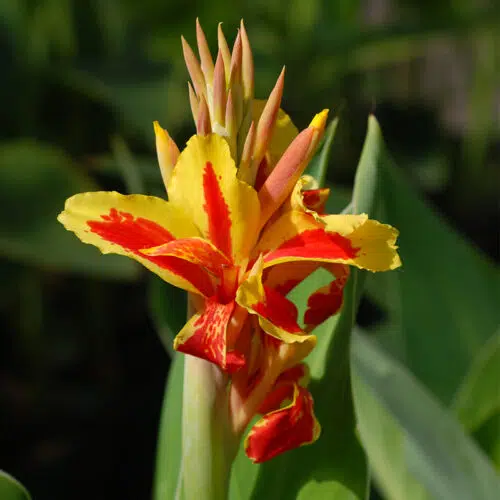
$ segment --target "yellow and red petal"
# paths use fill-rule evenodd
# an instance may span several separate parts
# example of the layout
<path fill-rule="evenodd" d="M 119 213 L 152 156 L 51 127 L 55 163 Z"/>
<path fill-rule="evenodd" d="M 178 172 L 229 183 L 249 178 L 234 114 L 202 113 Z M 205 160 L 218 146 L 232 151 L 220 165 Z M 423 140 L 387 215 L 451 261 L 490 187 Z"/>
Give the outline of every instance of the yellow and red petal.
<path fill-rule="evenodd" d="M 179 157 L 168 186 L 169 200 L 176 206 L 181 207 L 189 214 L 203 236 L 211 241 L 218 249 L 235 262 L 241 262 L 247 258 L 251 247 L 254 243 L 259 222 L 260 207 L 256 191 L 250 186 L 237 178 L 237 170 L 226 140 L 218 135 L 212 134 L 205 136 L 194 136 L 188 142 L 186 147 Z"/>
<path fill-rule="evenodd" d="M 299 363 L 284 371 L 277 379 L 272 390 L 266 397 L 260 406 L 257 413 L 264 414 L 274 411 L 282 406 L 283 401 L 290 399 L 293 394 L 293 385 L 297 384 L 302 387 L 307 387 L 310 379 L 310 374 L 308 366 L 304 363 Z"/>
<path fill-rule="evenodd" d="M 317 340 L 314 336 L 304 334 L 297 322 L 298 311 L 295 305 L 276 290 L 264 285 L 262 281 L 263 263 L 262 258 L 259 258 L 254 265 L 249 275 L 240 285 L 237 291 L 236 298 L 236 302 L 241 306 L 247 309 L 250 313 L 258 316 L 260 326 L 267 334 L 285 343 L 303 343 L 314 346 Z"/>
<path fill-rule="evenodd" d="M 290 199 L 288 205 L 285 209 L 297 210 L 307 212 L 314 216 L 324 213 L 326 202 L 330 193 L 330 188 L 319 188 L 316 180 L 311 175 L 303 175 L 297 182 L 290 196 Z"/>
<path fill-rule="evenodd" d="M 286 262 L 297 261 L 311 261 L 347 264 L 372 271 L 381 271 L 398 268 L 401 264 L 395 243 L 398 233 L 396 229 L 368 218 L 366 214 L 358 215 L 332 215 L 321 217 L 321 221 L 302 211 L 292 210 L 284 214 L 265 230 L 254 251 L 254 258 L 260 254 L 264 254 L 264 267 L 268 267 Z"/>
<path fill-rule="evenodd" d="M 351 243 L 352 247 L 357 249 L 356 256 L 346 263 L 364 269 L 374 272 L 379 271 L 385 271 L 395 269 L 401 266 L 401 261 L 397 251 L 396 241 L 399 234 L 398 230 L 391 226 L 368 218 L 366 214 L 359 215 L 329 215 L 322 218 L 326 225 L 327 232 L 335 232 L 348 238 Z"/>
<path fill-rule="evenodd" d="M 224 272 L 227 268 L 231 266 L 231 262 L 227 256 L 220 251 L 210 242 L 198 237 L 196 238 L 184 238 L 171 241 L 162 245 L 142 250 L 143 254 L 153 257 L 167 256 L 174 257 L 188 261 L 198 266 L 214 277 L 221 279 Z"/>
<path fill-rule="evenodd" d="M 125 196 L 115 192 L 94 192 L 75 195 L 67 200 L 63 211 L 57 219 L 69 230 L 74 232 L 83 242 L 96 246 L 104 253 L 113 253 L 127 256 L 136 260 L 168 282 L 189 291 L 209 296 L 214 293 L 213 285 L 208 275 L 195 264 L 174 257 L 154 256 L 145 255 L 142 250 L 171 242 L 178 238 L 198 237 L 199 233 L 196 227 L 181 209 L 159 198 L 140 195 Z"/>
<path fill-rule="evenodd" d="M 291 403 L 267 414 L 253 426 L 245 440 L 245 451 L 248 457 L 255 463 L 259 463 L 269 460 L 282 453 L 313 442 L 317 440 L 321 431 L 320 426 L 314 414 L 312 397 L 308 390 L 292 382 L 288 391 L 282 391 L 285 400 L 291 397 Z"/>
<path fill-rule="evenodd" d="M 285 213 L 265 230 L 254 251 L 254 255 L 264 254 L 264 267 L 270 266 L 292 261 L 343 262 L 352 260 L 356 255 L 357 249 L 353 247 L 349 239 L 338 233 L 327 232 L 323 223 L 317 221 L 310 215 L 301 211 L 293 210 Z"/>
<path fill-rule="evenodd" d="M 228 348 L 227 341 L 227 330 L 235 305 L 234 301 L 224 304 L 207 298 L 204 311 L 194 314 L 174 340 L 174 348 L 178 351 L 204 359 L 217 365 L 225 372 L 232 373 L 241 368 L 245 363 L 244 355 Z"/>

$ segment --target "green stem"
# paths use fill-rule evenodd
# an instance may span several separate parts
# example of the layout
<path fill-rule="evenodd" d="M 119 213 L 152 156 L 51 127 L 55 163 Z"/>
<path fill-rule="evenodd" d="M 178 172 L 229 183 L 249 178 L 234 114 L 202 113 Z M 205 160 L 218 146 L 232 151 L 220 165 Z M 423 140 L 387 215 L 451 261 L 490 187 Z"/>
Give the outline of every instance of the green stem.
<path fill-rule="evenodd" d="M 204 360 L 186 354 L 184 369 L 182 446 L 182 462 L 181 466 L 182 488 L 178 487 L 178 498 L 184 500 L 224 500 L 228 498 L 228 492 L 231 466 L 237 449 L 235 439 L 230 433 L 228 418 L 228 401 L 227 378 L 218 367 Z M 179 494 L 181 489 L 184 495 Z"/>

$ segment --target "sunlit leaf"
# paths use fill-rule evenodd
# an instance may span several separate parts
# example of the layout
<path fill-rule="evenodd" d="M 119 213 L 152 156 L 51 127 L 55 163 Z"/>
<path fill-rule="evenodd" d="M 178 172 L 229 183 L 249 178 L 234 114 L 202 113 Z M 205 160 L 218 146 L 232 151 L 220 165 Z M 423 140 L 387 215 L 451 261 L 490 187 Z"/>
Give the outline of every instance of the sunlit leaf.
<path fill-rule="evenodd" d="M 31 497 L 25 487 L 21 483 L 11 476 L 5 472 L 0 470 L 0 498 L 3 500 L 31 500 Z"/>
<path fill-rule="evenodd" d="M 466 429 L 473 431 L 477 429 L 496 413 L 500 411 L 500 330 L 484 346 L 478 354 L 457 393 L 454 400 L 453 407 L 459 419 Z M 500 428 L 497 439 L 500 440 Z"/>
<path fill-rule="evenodd" d="M 390 500 L 404 498 L 409 500 L 426 498 L 494 500 L 500 490 L 500 480 L 484 454 L 464 432 L 457 420 L 402 366 L 386 354 L 364 335 L 356 333 L 353 337 L 352 353 L 354 394 L 360 435 L 379 483 Z"/>
<path fill-rule="evenodd" d="M 156 464 L 153 500 L 177 499 L 183 499 L 180 489 L 182 488 L 181 472 L 182 443 L 181 439 L 182 417 L 182 404 L 184 361 L 184 355 L 176 355 L 171 366 L 165 390 L 157 441 Z"/>
<path fill-rule="evenodd" d="M 371 215 L 400 229 L 399 244 L 403 267 L 395 272 L 369 275 L 366 284 L 369 297 L 384 310 L 388 320 L 374 330 L 383 345 L 400 360 L 435 394 L 445 403 L 449 404 L 459 384 L 467 372 L 472 361 L 484 343 L 495 331 L 498 325 L 498 297 L 500 293 L 499 273 L 491 263 L 461 237 L 414 192 L 385 151 L 380 129 L 374 117 L 370 117 L 365 148 L 373 162 L 378 204 Z M 446 369 L 442 368 L 446 359 Z"/>

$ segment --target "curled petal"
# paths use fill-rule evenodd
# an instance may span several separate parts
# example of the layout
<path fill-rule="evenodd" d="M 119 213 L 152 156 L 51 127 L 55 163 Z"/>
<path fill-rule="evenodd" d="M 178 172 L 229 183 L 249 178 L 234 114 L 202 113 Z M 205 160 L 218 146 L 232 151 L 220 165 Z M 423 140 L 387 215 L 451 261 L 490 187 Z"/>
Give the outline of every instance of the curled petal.
<path fill-rule="evenodd" d="M 95 192 L 75 195 L 67 200 L 63 211 L 57 219 L 69 230 L 74 232 L 83 242 L 96 246 L 104 253 L 113 253 L 130 257 L 136 260 L 168 282 L 185 290 L 210 297 L 214 292 L 213 285 L 208 275 L 195 264 L 170 256 L 149 256 L 142 253 L 143 249 L 159 246 L 179 238 L 199 237 L 199 231 L 181 208 L 156 197 L 137 195 L 125 196 L 115 192 Z"/>
<path fill-rule="evenodd" d="M 242 367 L 245 362 L 243 355 L 236 351 L 228 349 L 227 340 L 227 330 L 235 305 L 233 301 L 226 304 L 221 304 L 214 300 L 208 299 L 206 302 L 204 312 L 196 314 L 191 318 L 174 340 L 174 347 L 177 351 L 192 355 L 209 361 L 217 365 L 224 371 L 228 373 L 232 373 Z"/>
<path fill-rule="evenodd" d="M 289 384 L 289 389 L 282 392 L 285 406 L 268 413 L 253 426 L 245 440 L 245 451 L 248 457 L 255 463 L 259 463 L 269 460 L 282 453 L 301 446 L 315 442 L 318 438 L 321 431 L 320 426 L 314 414 L 312 397 L 308 390 L 296 384 Z M 287 405 L 286 400 L 292 400 Z"/>
<path fill-rule="evenodd" d="M 292 302 L 275 290 L 262 283 L 262 270 L 263 262 L 260 257 L 254 265 L 250 275 L 239 286 L 236 297 L 237 303 L 248 310 L 250 314 L 257 315 L 262 329 L 269 335 L 286 344 L 301 343 L 301 357 L 305 356 L 304 351 L 310 352 L 316 343 L 316 337 L 312 335 L 305 335 L 297 322 L 297 308 Z M 288 359 L 290 353 L 285 352 L 286 358 Z"/>

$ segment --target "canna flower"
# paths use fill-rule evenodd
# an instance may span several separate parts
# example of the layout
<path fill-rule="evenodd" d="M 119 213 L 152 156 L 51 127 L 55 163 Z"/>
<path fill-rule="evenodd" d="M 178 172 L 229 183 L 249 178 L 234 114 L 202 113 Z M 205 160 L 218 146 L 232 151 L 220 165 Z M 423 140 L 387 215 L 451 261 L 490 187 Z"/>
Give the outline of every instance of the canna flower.
<path fill-rule="evenodd" d="M 304 360 L 317 343 L 313 329 L 341 308 L 344 285 L 351 266 L 372 271 L 386 271 L 400 266 L 395 229 L 362 215 L 328 215 L 323 213 L 328 191 L 311 185 L 311 179 L 301 176 L 322 137 L 327 117 L 327 110 L 317 114 L 307 128 L 297 135 L 288 117 L 279 108 L 283 84 L 278 80 L 278 99 L 272 94 L 264 105 L 253 100 L 253 66 L 243 23 L 231 56 L 219 26 L 219 55 L 214 66 L 199 24 L 197 28 L 200 64 L 185 41 L 183 47 L 194 87 L 191 98 L 198 130 L 181 153 L 165 130 L 155 122 L 157 151 L 160 167 L 168 194 L 168 201 L 150 196 L 100 192 L 78 194 L 68 199 L 58 220 L 84 242 L 96 246 L 104 253 L 114 253 L 133 258 L 166 281 L 189 292 L 197 310 L 176 337 L 174 343 L 175 350 L 210 361 L 229 377 L 227 396 L 231 432 L 239 439 L 255 415 L 263 416 L 250 430 L 245 442 L 246 454 L 255 462 L 262 462 L 292 448 L 314 442 L 320 434 L 320 427 L 314 415 L 312 397 L 307 389 L 308 373 Z M 286 296 L 320 266 L 332 275 L 331 283 L 315 291 L 308 299 L 304 316 L 299 319 L 297 308 Z M 219 108 L 223 103 L 231 112 L 223 114 Z M 260 115 L 256 125 L 252 117 Z"/>

